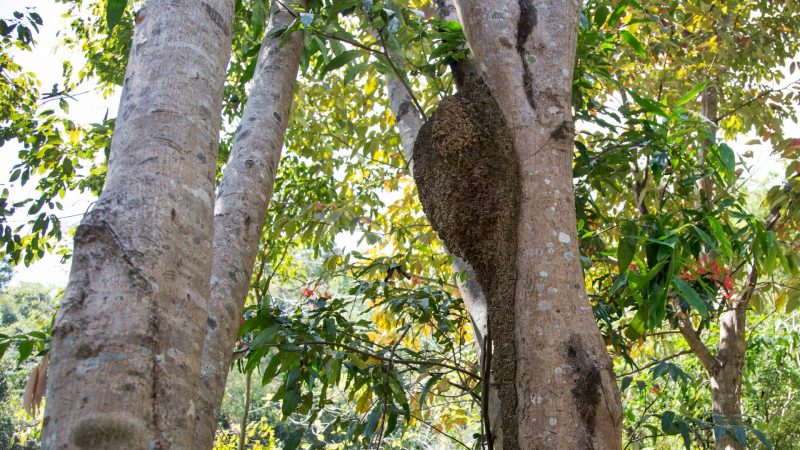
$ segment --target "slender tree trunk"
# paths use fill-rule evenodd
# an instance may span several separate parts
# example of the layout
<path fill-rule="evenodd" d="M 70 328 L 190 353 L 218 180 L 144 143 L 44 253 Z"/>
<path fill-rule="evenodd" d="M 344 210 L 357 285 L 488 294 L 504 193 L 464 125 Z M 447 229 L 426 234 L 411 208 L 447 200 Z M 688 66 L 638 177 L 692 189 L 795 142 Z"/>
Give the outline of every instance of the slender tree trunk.
<path fill-rule="evenodd" d="M 492 423 L 496 436 L 495 449 L 509 450 L 543 448 L 594 449 L 616 449 L 621 447 L 621 406 L 610 359 L 597 327 L 587 298 L 579 260 L 572 176 L 574 130 L 571 113 L 571 87 L 580 2 L 455 0 L 456 5 L 479 70 L 492 92 L 511 130 L 520 172 L 520 196 L 516 256 L 516 291 L 513 310 L 513 335 L 491 335 L 495 361 L 511 339 L 516 355 L 500 355 L 515 372 L 513 396 L 501 396 L 501 424 Z"/>
<path fill-rule="evenodd" d="M 712 391 L 712 403 L 713 419 L 715 424 L 724 426 L 741 425 L 741 406 L 740 399 L 746 347 L 745 337 L 746 329 L 746 308 L 735 307 L 722 313 L 720 317 L 720 346 L 717 358 L 719 362 L 719 368 L 716 373 L 710 376 Z M 715 449 L 720 450 L 742 450 L 746 448 L 728 432 L 719 439 L 715 439 Z"/>
<path fill-rule="evenodd" d="M 414 144 L 422 124 L 422 120 L 407 89 L 401 80 L 394 76 L 386 76 L 387 89 L 390 108 L 397 124 L 405 159 L 409 162 L 409 168 L 413 173 L 413 154 Z M 463 259 L 456 257 L 453 263 L 453 272 L 466 274 L 464 278 L 459 278 L 458 283 L 459 290 L 473 325 L 478 350 L 482 351 L 487 324 L 487 302 L 479 284 L 477 283 L 473 269 Z M 452 0 L 436 0 L 437 13 L 444 19 L 457 21 L 458 19 Z M 395 61 L 395 65 L 402 68 L 401 61 Z"/>
<path fill-rule="evenodd" d="M 191 449 L 191 426 L 198 411 L 195 401 L 204 330 L 211 269 L 213 199 L 223 83 L 230 52 L 233 0 L 179 1 L 150 0 L 139 13 L 113 138 L 105 189 L 77 230 L 70 278 L 54 329 L 43 439 L 43 449 Z"/>
<path fill-rule="evenodd" d="M 278 2 L 272 1 L 269 23 L 259 56 L 252 88 L 233 142 L 231 153 L 223 174 L 215 209 L 213 255 L 210 296 L 206 329 L 199 388 L 196 402 L 198 409 L 205 412 L 196 417 L 192 449 L 211 449 L 228 372 L 232 361 L 233 349 L 238 331 L 244 303 L 250 287 L 252 273 L 272 192 L 289 117 L 302 46 L 302 32 L 296 32 L 281 46 L 282 37 L 269 35 L 275 30 L 288 27 L 295 17 Z"/>
<path fill-rule="evenodd" d="M 708 373 L 712 388 L 712 404 L 713 420 L 716 425 L 732 426 L 741 424 L 741 388 L 746 348 L 746 306 L 750 296 L 748 293 L 746 297 L 740 296 L 733 302 L 730 309 L 723 312 L 719 317 L 720 335 L 719 350 L 715 358 L 717 362 L 715 371 Z M 701 105 L 703 116 L 712 122 L 717 117 L 719 101 L 717 87 L 712 85 L 704 88 Z M 700 202 L 707 210 L 711 210 L 714 190 L 713 177 L 707 176 L 699 180 Z M 743 450 L 744 446 L 729 433 L 725 433 L 718 439 L 715 432 L 715 448 L 719 450 Z M 714 139 L 708 139 L 698 150 L 698 164 L 704 164 L 708 157 L 708 150 L 715 145 Z M 708 254 L 710 260 L 716 259 L 717 255 L 713 251 Z M 750 276 L 757 276 L 752 281 L 754 286 L 758 275 L 753 271 Z M 744 305 L 740 304 L 744 298 Z M 716 123 L 713 128 L 716 132 Z"/>

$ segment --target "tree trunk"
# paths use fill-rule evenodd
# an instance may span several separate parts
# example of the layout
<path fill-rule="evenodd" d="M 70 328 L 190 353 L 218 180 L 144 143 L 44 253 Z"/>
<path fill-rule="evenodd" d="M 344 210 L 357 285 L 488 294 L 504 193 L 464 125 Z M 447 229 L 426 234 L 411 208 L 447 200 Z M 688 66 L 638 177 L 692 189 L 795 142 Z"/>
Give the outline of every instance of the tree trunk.
<path fill-rule="evenodd" d="M 277 1 L 272 1 L 269 23 L 259 56 L 252 88 L 244 110 L 240 125 L 235 134 L 229 160 L 225 168 L 216 203 L 214 222 L 214 248 L 211 279 L 211 289 L 197 403 L 198 409 L 206 413 L 198 415 L 194 430 L 194 449 L 212 448 L 219 412 L 245 300 L 250 287 L 252 273 L 273 188 L 289 117 L 302 47 L 303 32 L 296 32 L 281 46 L 282 36 L 270 36 L 274 30 L 288 27 L 295 17 Z"/>
<path fill-rule="evenodd" d="M 456 5 L 478 68 L 497 102 L 512 133 L 513 143 L 519 165 L 520 193 L 515 264 L 516 280 L 511 335 L 497 334 L 493 322 L 496 306 L 490 306 L 489 328 L 493 350 L 493 379 L 508 375 L 495 369 L 502 366 L 514 372 L 512 395 L 500 394 L 500 423 L 492 423 L 495 433 L 495 449 L 509 450 L 543 448 L 594 449 L 616 449 L 621 447 L 621 407 L 611 362 L 595 322 L 586 294 L 579 258 L 572 177 L 572 165 L 574 130 L 571 114 L 571 85 L 580 10 L 579 2 L 554 2 L 457 0 Z"/>
<path fill-rule="evenodd" d="M 719 317 L 720 335 L 719 350 L 716 357 L 717 362 L 716 371 L 708 373 L 712 388 L 712 408 L 714 425 L 727 426 L 741 425 L 741 388 L 746 348 L 746 307 L 750 293 L 737 297 L 730 309 L 723 312 Z M 715 132 L 717 125 L 714 121 L 718 115 L 719 97 L 717 87 L 712 85 L 704 88 L 701 105 L 703 116 L 711 122 Z M 713 205 L 714 183 L 712 175 L 708 175 L 699 180 L 700 204 L 710 211 Z M 743 450 L 744 446 L 733 436 L 727 432 L 722 435 L 715 434 L 715 449 L 720 450 Z M 707 139 L 698 150 L 698 164 L 704 164 L 708 157 L 708 150 L 716 144 L 713 139 Z M 717 257 L 716 252 L 708 252 L 709 262 Z M 738 306 L 743 299 L 744 306 Z"/>
<path fill-rule="evenodd" d="M 722 313 L 720 317 L 720 346 L 718 355 L 719 367 L 715 374 L 710 376 L 712 391 L 712 407 L 714 424 L 726 427 L 742 425 L 740 400 L 745 351 L 746 351 L 745 329 L 746 310 L 742 308 L 734 308 Z M 742 450 L 746 448 L 730 433 L 726 433 L 718 439 L 715 432 L 715 449 L 720 450 Z"/>
<path fill-rule="evenodd" d="M 413 174 L 413 154 L 414 144 L 422 124 L 421 118 L 407 89 L 401 80 L 396 77 L 387 75 L 386 79 L 389 104 L 397 124 L 405 159 L 409 162 L 409 169 Z M 458 287 L 473 326 L 478 351 L 482 353 L 483 345 L 483 338 L 486 332 L 487 322 L 487 302 L 476 279 L 473 269 L 461 258 L 455 257 L 452 268 L 455 273 L 462 273 L 466 275 L 457 281 Z M 451 0 L 436 0 L 437 13 L 442 19 L 458 21 L 458 18 Z M 395 61 L 395 66 L 402 67 L 401 61 Z"/>
<path fill-rule="evenodd" d="M 139 13 L 113 139 L 105 187 L 98 201 L 77 228 L 71 274 L 53 333 L 47 401 L 42 437 L 44 449 L 191 449 L 191 426 L 198 411 L 195 402 L 204 330 L 211 268 L 213 200 L 223 84 L 231 47 L 232 0 L 168 1 L 150 0 Z"/>

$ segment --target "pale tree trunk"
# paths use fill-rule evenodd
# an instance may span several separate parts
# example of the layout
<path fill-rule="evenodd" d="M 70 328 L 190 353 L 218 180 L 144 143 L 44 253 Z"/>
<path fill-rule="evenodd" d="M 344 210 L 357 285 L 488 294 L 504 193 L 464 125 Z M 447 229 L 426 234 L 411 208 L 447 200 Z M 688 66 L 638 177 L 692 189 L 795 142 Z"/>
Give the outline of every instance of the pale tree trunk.
<path fill-rule="evenodd" d="M 720 315 L 720 338 L 719 351 L 716 358 L 719 362 L 718 370 L 710 376 L 712 391 L 712 404 L 713 418 L 715 425 L 730 426 L 742 425 L 740 398 L 746 347 L 745 337 L 746 329 L 746 314 L 747 302 L 736 301 L 731 308 Z M 745 447 L 729 433 L 725 433 L 720 439 L 715 439 L 715 448 L 719 450 L 743 450 Z"/>
<path fill-rule="evenodd" d="M 720 331 L 718 352 L 715 356 L 702 341 L 689 316 L 682 312 L 676 298 L 671 301 L 678 317 L 678 328 L 692 351 L 707 372 L 712 388 L 712 410 L 714 424 L 728 430 L 719 436 L 715 432 L 715 449 L 720 450 L 742 450 L 746 448 L 732 435 L 732 427 L 742 426 L 741 405 L 741 389 L 743 377 L 746 351 L 746 315 L 749 302 L 755 292 L 759 276 L 757 266 L 753 264 L 744 285 L 734 297 L 728 302 L 727 309 L 720 315 L 719 322 Z M 764 225 L 766 231 L 772 231 L 781 216 L 780 205 L 772 208 Z"/>
<path fill-rule="evenodd" d="M 510 450 L 544 448 L 593 449 L 616 449 L 621 447 L 621 407 L 611 363 L 589 305 L 579 260 L 572 178 L 572 165 L 574 130 L 571 112 L 571 86 L 580 7 L 579 2 L 455 0 L 456 6 L 477 65 L 512 130 L 513 145 L 519 162 L 520 192 L 516 255 L 516 283 L 513 310 L 513 335 L 492 335 L 493 362 L 500 358 L 506 370 L 492 374 L 500 393 L 500 423 L 492 423 L 496 449 Z M 493 309 L 490 305 L 489 334 L 494 333 Z M 507 370 L 512 370 L 513 385 L 509 391 Z"/>
<path fill-rule="evenodd" d="M 47 400 L 42 441 L 44 449 L 191 449 L 191 426 L 198 412 L 195 402 L 202 346 L 211 269 L 213 198 L 223 84 L 231 47 L 233 0 L 179 1 L 150 0 L 139 13 L 113 138 L 105 189 L 77 230 L 70 278 L 53 332 Z"/>
<path fill-rule="evenodd" d="M 413 173 L 413 152 L 414 144 L 422 124 L 421 114 L 417 111 L 410 93 L 402 81 L 395 76 L 386 75 L 388 97 L 391 111 L 395 117 L 401 141 L 404 157 L 408 163 L 409 170 Z M 462 258 L 454 257 L 453 268 L 454 272 L 465 274 L 457 279 L 460 293 L 470 316 L 473 327 L 478 350 L 482 351 L 487 324 L 487 303 L 479 285 L 476 281 L 474 271 Z M 452 0 L 435 0 L 438 15 L 444 19 L 457 21 L 458 19 Z M 395 65 L 402 68 L 402 61 L 396 60 Z"/>
<path fill-rule="evenodd" d="M 719 317 L 720 335 L 719 350 L 716 357 L 718 364 L 715 372 L 708 372 L 712 388 L 712 409 L 714 423 L 723 426 L 741 425 L 741 388 L 746 348 L 746 311 L 750 292 L 737 297 L 728 310 L 724 311 Z M 717 124 L 713 123 L 718 115 L 719 96 L 716 86 L 709 86 L 704 89 L 702 99 L 702 115 L 712 123 L 715 131 Z M 707 209 L 711 211 L 713 192 L 713 177 L 707 176 L 700 180 L 700 190 L 701 200 Z M 744 450 L 744 446 L 727 432 L 719 439 L 715 439 L 715 448 L 719 450 Z M 699 148 L 698 161 L 702 165 L 708 159 L 708 149 L 715 145 L 714 139 L 710 139 Z M 757 273 L 754 268 L 750 275 L 754 287 L 757 280 Z M 716 254 L 709 253 L 709 261 L 715 258 Z"/>
<path fill-rule="evenodd" d="M 457 279 L 458 287 L 473 326 L 474 333 L 479 352 L 479 361 L 483 364 L 484 339 L 488 329 L 488 303 L 474 272 L 473 268 L 461 258 L 455 257 L 453 264 L 453 271 L 464 274 Z M 444 20 L 460 21 L 452 0 L 434 0 L 438 16 Z M 471 72 L 475 70 L 471 61 L 465 60 L 451 67 L 454 78 L 458 79 L 463 76 L 465 72 Z M 407 148 L 413 149 L 413 140 L 412 146 Z M 416 136 L 419 130 L 418 126 Z"/>
<path fill-rule="evenodd" d="M 234 346 L 246 297 L 250 287 L 252 273 L 273 188 L 289 117 L 302 47 L 303 35 L 300 31 L 294 33 L 281 45 L 282 37 L 269 35 L 275 30 L 288 27 L 295 17 L 277 1 L 272 1 L 269 23 L 261 49 L 252 87 L 238 128 L 235 134 L 228 163 L 225 167 L 215 208 L 213 256 L 207 324 L 197 400 L 198 410 L 205 412 L 197 416 L 192 449 L 211 448 L 228 372 L 232 361 Z"/>

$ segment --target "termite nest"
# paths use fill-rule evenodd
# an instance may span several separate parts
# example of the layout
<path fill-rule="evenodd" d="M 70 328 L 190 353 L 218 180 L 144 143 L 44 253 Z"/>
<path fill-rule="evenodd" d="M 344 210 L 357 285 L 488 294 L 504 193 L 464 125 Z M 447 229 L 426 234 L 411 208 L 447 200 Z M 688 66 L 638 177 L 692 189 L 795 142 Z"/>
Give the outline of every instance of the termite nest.
<path fill-rule="evenodd" d="M 513 449 L 516 436 L 516 394 L 514 384 L 516 365 L 514 327 L 514 304 L 516 273 L 515 263 L 519 193 L 519 167 L 511 132 L 499 107 L 487 85 L 479 78 L 470 80 L 460 87 L 458 93 L 442 100 L 438 108 L 421 128 L 414 146 L 414 176 L 423 208 L 434 229 L 450 252 L 468 262 L 472 267 L 489 305 L 489 333 L 493 344 L 491 361 L 492 383 L 500 399 L 504 447 Z"/>

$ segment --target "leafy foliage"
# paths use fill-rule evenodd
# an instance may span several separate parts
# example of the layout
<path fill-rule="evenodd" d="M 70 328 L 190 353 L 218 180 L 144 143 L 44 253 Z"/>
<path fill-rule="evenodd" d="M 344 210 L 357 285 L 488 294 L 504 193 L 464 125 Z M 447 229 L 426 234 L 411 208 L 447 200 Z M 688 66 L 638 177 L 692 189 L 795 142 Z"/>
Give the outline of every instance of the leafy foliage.
<path fill-rule="evenodd" d="M 686 316 L 712 351 L 718 345 L 719 317 L 747 289 L 750 272 L 757 278 L 749 303 L 749 326 L 756 327 L 749 338 L 743 398 L 745 416 L 723 432 L 762 447 L 789 448 L 796 440 L 798 376 L 796 326 L 783 336 L 779 330 L 799 304 L 800 139 L 787 136 L 782 123 L 796 111 L 800 84 L 782 76 L 797 70 L 799 14 L 793 2 L 669 2 L 592 0 L 584 4 L 572 96 L 579 133 L 573 166 L 582 261 L 595 315 L 616 361 L 626 408 L 626 434 L 632 448 L 709 446 L 716 432 L 705 375 L 675 327 Z M 435 18 L 431 5 L 423 1 L 311 0 L 281 36 L 304 30 L 304 48 L 294 105 L 237 351 L 237 368 L 262 380 L 265 412 L 250 428 L 253 447 L 314 448 L 410 448 L 410 443 L 479 448 L 479 378 L 469 319 L 455 288 L 457 277 L 420 208 L 396 127 L 385 97 L 382 75 L 399 78 L 414 96 L 413 107 L 426 116 L 453 87 L 447 64 L 469 57 L 460 24 Z M 92 82 L 109 95 L 121 85 L 140 2 L 72 0 L 63 44 L 86 56 L 82 68 L 63 62 L 63 82 L 45 93 L 34 76 L 14 62 L 13 53 L 31 51 L 42 19 L 31 10 L 0 21 L 2 81 L 0 85 L 0 142 L 19 153 L 9 183 L 36 184 L 37 197 L 17 200 L 7 188 L 0 196 L 3 253 L 14 263 L 32 263 L 62 241 L 59 198 L 74 190 L 96 194 L 102 189 L 114 118 L 87 127 L 70 120 L 68 99 L 80 84 Z M 270 5 L 264 0 L 236 1 L 232 56 L 225 88 L 219 167 L 222 171 L 256 66 Z M 782 182 L 761 193 L 748 183 L 750 156 L 731 142 L 751 130 L 787 164 Z M 0 336 L 0 350 L 17 349 L 18 362 L 47 351 L 47 323 Z M 226 415 L 217 446 L 230 449 L 237 439 Z M 10 307 L 1 311 L 11 324 L 32 313 Z M 26 214 L 27 224 L 11 227 L 10 216 Z"/>

